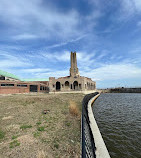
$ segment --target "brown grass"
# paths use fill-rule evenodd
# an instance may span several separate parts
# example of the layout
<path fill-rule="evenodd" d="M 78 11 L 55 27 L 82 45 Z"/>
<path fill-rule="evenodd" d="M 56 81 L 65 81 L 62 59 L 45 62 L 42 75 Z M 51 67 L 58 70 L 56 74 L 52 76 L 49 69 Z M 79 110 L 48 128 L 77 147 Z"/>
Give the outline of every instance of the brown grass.
<path fill-rule="evenodd" d="M 2 120 L 14 119 L 13 118 L 13 116 L 6 116 L 8 117 L 3 117 Z"/>
<path fill-rule="evenodd" d="M 58 95 L 50 94 L 20 94 L 22 95 L 0 96 L 0 124 L 1 132 L 2 130 L 5 134 L 3 138 L 4 139 L 0 139 L 0 158 L 32 158 L 30 157 L 39 158 L 66 158 L 70 157 L 71 158 L 80 157 L 80 142 L 81 134 L 80 132 L 81 118 L 79 117 L 81 113 L 81 101 L 85 95 L 81 94 L 56 94 Z M 32 128 L 27 128 L 21 129 L 22 125 L 30 125 Z M 44 109 L 48 110 L 47 114 L 43 114 L 42 112 Z M 11 149 L 10 147 L 11 141 L 15 143 Z M 12 137 L 17 135 L 17 138 L 13 140 Z M 37 130 L 41 128 L 42 126 L 44 130 Z"/>
<path fill-rule="evenodd" d="M 28 144 L 32 145 L 31 144 L 35 143 L 36 140 L 34 139 L 35 138 L 29 135 L 23 135 L 17 138 L 17 139 L 20 143 L 24 145 Z"/>
<path fill-rule="evenodd" d="M 41 151 L 38 151 L 37 158 L 46 158 L 46 154 L 45 153 L 42 149 Z"/>
<path fill-rule="evenodd" d="M 74 101 L 70 101 L 69 111 L 71 115 L 72 114 L 74 116 L 78 116 L 79 115 L 79 111 L 77 105 Z"/>

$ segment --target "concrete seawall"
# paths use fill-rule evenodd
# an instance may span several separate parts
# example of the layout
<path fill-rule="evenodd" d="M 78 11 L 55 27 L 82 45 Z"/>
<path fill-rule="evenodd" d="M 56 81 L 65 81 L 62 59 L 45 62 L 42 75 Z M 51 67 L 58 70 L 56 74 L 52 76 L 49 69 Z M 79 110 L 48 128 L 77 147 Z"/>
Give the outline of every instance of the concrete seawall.
<path fill-rule="evenodd" d="M 89 100 L 88 105 L 88 115 L 90 123 L 90 125 L 94 139 L 96 149 L 95 154 L 96 154 L 96 158 L 110 158 L 110 156 L 107 149 L 101 134 L 96 122 L 95 117 L 94 119 L 94 115 L 92 109 L 92 105 L 96 99 L 101 95 L 99 94 L 93 97 L 93 98 Z"/>
<path fill-rule="evenodd" d="M 100 92 L 101 94 L 101 90 L 88 90 L 84 91 L 69 91 L 63 92 L 61 91 L 49 92 L 51 94 L 60 94 L 63 93 L 61 94 L 66 93 L 79 93 L 88 94 L 96 92 Z"/>

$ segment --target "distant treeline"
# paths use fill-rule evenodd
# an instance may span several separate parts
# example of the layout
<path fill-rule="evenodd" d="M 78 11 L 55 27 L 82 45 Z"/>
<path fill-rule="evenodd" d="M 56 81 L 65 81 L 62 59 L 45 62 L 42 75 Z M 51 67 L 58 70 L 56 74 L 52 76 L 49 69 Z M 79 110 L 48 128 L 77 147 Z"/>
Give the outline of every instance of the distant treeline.
<path fill-rule="evenodd" d="M 141 88 L 128 88 L 120 87 L 122 88 L 116 88 L 106 89 L 102 92 L 113 93 L 141 93 Z"/>

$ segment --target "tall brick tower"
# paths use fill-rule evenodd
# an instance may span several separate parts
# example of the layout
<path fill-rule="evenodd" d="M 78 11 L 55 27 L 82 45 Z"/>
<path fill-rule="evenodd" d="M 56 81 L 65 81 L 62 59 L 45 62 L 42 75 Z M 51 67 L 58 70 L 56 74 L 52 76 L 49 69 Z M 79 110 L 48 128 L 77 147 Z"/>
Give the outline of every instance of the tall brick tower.
<path fill-rule="evenodd" d="M 80 76 L 79 71 L 77 67 L 77 63 L 76 52 L 72 53 L 74 52 L 71 52 L 71 59 L 70 57 L 71 61 L 70 76 L 72 77 L 76 77 Z"/>

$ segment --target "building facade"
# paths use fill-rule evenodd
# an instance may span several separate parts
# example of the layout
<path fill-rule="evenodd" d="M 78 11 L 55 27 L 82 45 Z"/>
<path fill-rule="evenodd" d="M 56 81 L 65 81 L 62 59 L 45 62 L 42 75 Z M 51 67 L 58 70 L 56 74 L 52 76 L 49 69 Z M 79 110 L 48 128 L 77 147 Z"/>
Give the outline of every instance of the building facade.
<path fill-rule="evenodd" d="M 49 92 L 49 81 L 48 83 L 47 79 L 40 79 L 37 81 L 36 79 L 32 79 L 25 81 L 27 80 L 22 80 L 16 76 L 10 73 L 6 72 L 0 70 L 0 94 L 9 94 L 22 93 L 39 92 L 45 92 L 43 93 Z"/>
<path fill-rule="evenodd" d="M 95 90 L 96 88 L 96 82 L 91 79 L 86 77 L 80 76 L 79 70 L 77 66 L 77 61 L 76 52 L 71 52 L 70 62 L 71 64 L 70 71 L 70 75 L 65 77 L 61 77 L 56 79 L 55 77 L 49 77 L 49 88 L 51 92 L 58 91 L 80 91 L 91 90 Z"/>
<path fill-rule="evenodd" d="M 76 52 L 71 52 L 70 62 L 71 60 L 70 74 L 69 76 L 57 78 L 53 77 L 49 77 L 49 81 L 48 79 L 29 79 L 23 80 L 14 75 L 10 73 L 5 72 L 0 70 L 0 94 L 9 94 L 20 93 L 39 92 L 46 92 L 44 93 L 51 91 L 49 92 L 62 91 L 64 92 L 69 91 L 78 91 L 95 90 L 96 88 L 96 82 L 92 81 L 91 79 L 86 77 L 80 76 L 79 70 L 77 66 L 77 61 Z"/>

